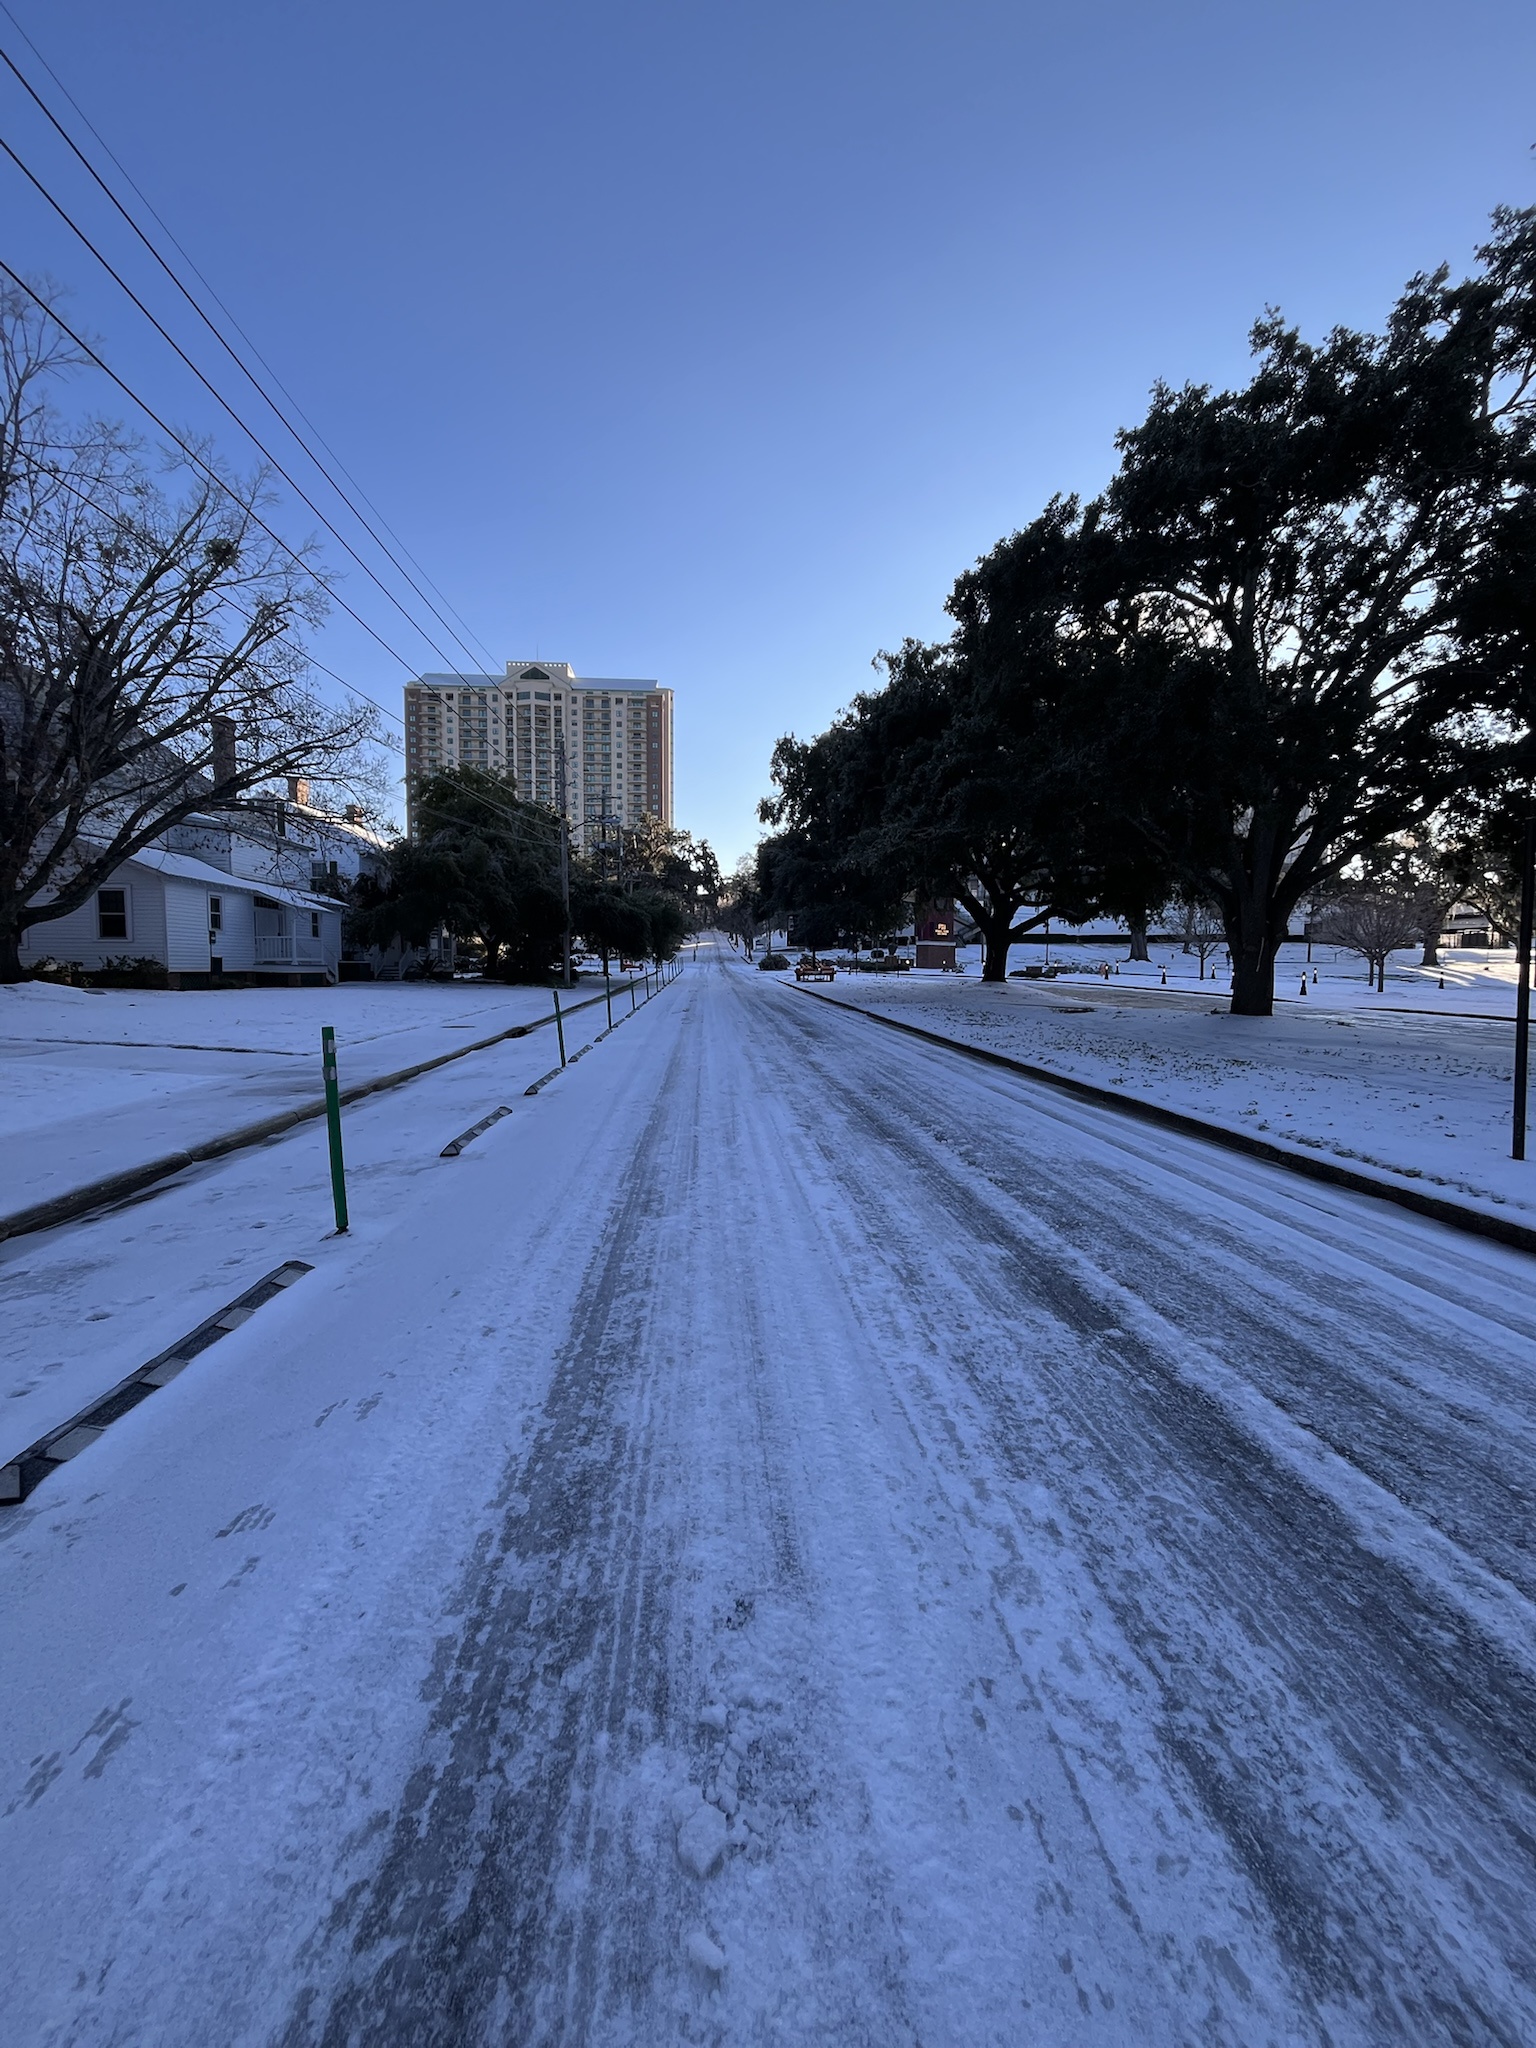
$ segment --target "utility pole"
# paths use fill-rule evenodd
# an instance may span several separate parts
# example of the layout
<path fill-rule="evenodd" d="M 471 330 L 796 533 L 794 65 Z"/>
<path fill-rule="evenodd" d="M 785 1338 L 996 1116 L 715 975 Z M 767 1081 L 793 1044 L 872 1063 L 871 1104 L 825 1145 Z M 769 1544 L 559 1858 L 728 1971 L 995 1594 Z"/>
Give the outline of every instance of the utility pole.
<path fill-rule="evenodd" d="M 1515 1048 L 1512 1158 L 1522 1162 L 1526 1155 L 1526 1126 L 1529 1050 L 1531 953 L 1533 938 L 1533 915 L 1536 911 L 1536 814 L 1526 820 L 1522 844 L 1521 899 L 1517 960 L 1516 1033 Z"/>
<path fill-rule="evenodd" d="M 563 985 L 568 991 L 572 986 L 570 890 L 569 881 L 569 825 L 567 809 L 567 785 L 565 740 L 562 732 L 556 734 L 555 744 L 558 810 L 559 816 L 560 881 L 564 920 L 563 941 Z"/>

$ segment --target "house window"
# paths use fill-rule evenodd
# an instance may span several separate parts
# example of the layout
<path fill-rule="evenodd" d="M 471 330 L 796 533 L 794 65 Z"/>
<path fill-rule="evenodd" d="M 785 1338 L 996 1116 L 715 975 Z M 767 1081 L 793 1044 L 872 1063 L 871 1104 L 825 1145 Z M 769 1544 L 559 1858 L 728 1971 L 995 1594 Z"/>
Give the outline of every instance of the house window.
<path fill-rule="evenodd" d="M 210 938 L 222 931 L 222 897 L 217 895 L 210 895 L 208 902 L 208 918 Z"/>
<path fill-rule="evenodd" d="M 97 891 L 98 929 L 100 939 L 127 939 L 129 935 L 127 893 L 126 888 L 108 888 Z"/>
<path fill-rule="evenodd" d="M 321 921 L 320 914 L 316 911 L 311 913 L 311 936 L 317 940 L 321 935 Z"/>

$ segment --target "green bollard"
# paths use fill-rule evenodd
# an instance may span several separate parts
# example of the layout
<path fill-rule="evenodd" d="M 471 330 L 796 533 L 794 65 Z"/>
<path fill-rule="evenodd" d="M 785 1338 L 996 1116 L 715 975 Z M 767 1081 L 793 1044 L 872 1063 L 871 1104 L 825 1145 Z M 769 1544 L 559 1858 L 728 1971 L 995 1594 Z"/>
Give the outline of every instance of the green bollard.
<path fill-rule="evenodd" d="M 334 1028 L 322 1027 L 322 1054 L 332 1189 L 337 1234 L 348 1234 L 349 1224 L 345 1185 Z"/>
<path fill-rule="evenodd" d="M 559 992 L 554 990 L 554 1010 L 559 1048 L 561 1068 L 565 1067 L 567 1063 L 566 1051 L 560 1002 Z"/>
<path fill-rule="evenodd" d="M 611 976 L 605 971 L 605 997 L 607 1017 L 607 1028 L 611 1032 L 613 1026 Z"/>

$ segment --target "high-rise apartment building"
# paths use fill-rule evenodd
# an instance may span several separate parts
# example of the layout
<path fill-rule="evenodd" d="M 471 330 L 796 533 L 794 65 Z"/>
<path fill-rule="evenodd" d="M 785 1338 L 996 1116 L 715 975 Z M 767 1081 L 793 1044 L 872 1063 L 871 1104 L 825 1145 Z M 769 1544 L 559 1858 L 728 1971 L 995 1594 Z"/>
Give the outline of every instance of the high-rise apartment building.
<path fill-rule="evenodd" d="M 467 765 L 513 773 L 520 797 L 558 808 L 560 759 L 563 750 L 566 814 L 579 843 L 593 844 L 609 829 L 637 824 L 647 815 L 673 823 L 673 693 L 652 680 L 578 677 L 568 663 L 527 660 L 508 662 L 504 676 L 428 674 L 405 686 L 406 781 L 409 828 L 415 834 L 415 795 L 423 780 L 444 767 Z"/>

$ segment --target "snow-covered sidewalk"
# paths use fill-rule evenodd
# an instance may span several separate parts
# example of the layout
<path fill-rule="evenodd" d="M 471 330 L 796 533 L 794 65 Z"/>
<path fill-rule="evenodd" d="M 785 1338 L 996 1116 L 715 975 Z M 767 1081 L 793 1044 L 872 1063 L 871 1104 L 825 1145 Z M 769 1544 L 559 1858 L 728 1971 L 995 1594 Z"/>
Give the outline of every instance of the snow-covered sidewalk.
<path fill-rule="evenodd" d="M 335 1028 L 343 1087 L 377 1078 L 553 1013 L 549 990 L 477 984 L 343 984 L 335 988 L 88 992 L 33 983 L 0 989 L 0 1215 L 41 1203 L 308 1102 L 319 1095 L 321 1026 Z M 595 993 L 589 979 L 569 999 L 578 1003 Z"/>
<path fill-rule="evenodd" d="M 1510 1023 L 1323 1001 L 1281 1005 L 1272 1019 L 1233 1018 L 1217 989 L 1164 989 L 1150 981 L 1074 979 L 984 985 L 978 978 L 915 974 L 899 977 L 844 975 L 821 993 L 1050 1070 L 1221 1125 L 1402 1180 L 1462 1202 L 1536 1221 L 1536 1165 L 1509 1158 L 1513 1044 Z"/>

